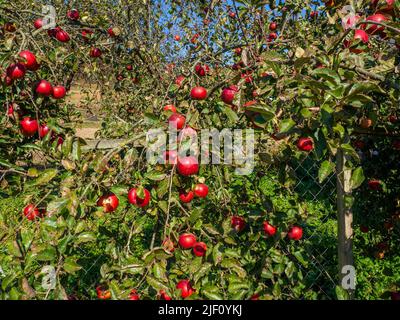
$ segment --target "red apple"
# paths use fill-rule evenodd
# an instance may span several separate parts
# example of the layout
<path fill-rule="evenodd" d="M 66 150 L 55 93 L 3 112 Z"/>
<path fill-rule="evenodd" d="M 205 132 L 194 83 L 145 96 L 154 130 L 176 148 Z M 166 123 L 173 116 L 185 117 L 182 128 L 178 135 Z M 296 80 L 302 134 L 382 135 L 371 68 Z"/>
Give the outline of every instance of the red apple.
<path fill-rule="evenodd" d="M 209 72 L 210 70 L 208 65 L 204 65 L 198 64 L 195 66 L 195 71 L 198 76 L 206 76 Z"/>
<path fill-rule="evenodd" d="M 162 300 L 172 300 L 172 299 L 164 290 L 160 290 L 159 293 L 159 299 Z"/>
<path fill-rule="evenodd" d="M 385 27 L 383 26 L 378 25 L 374 24 L 365 24 L 361 26 L 362 28 L 366 29 L 366 32 L 370 34 L 378 34 L 384 31 Z M 370 16 L 365 19 L 367 21 L 375 22 L 380 23 L 384 23 L 389 20 L 389 17 L 385 15 L 378 13 L 375 14 Z"/>
<path fill-rule="evenodd" d="M 189 281 L 190 280 L 183 280 L 179 281 L 176 287 L 177 289 L 181 290 L 181 297 L 184 299 L 188 297 L 194 293 L 195 291 L 195 289 L 193 289 Z"/>
<path fill-rule="evenodd" d="M 66 90 L 64 86 L 56 86 L 52 88 L 54 89 L 53 90 L 52 95 L 55 99 L 60 99 L 64 98 L 66 94 Z"/>
<path fill-rule="evenodd" d="M 275 31 L 277 28 L 277 23 L 275 22 L 271 22 L 269 26 L 269 30 L 271 31 Z"/>
<path fill-rule="evenodd" d="M 380 190 L 382 187 L 381 182 L 379 180 L 373 179 L 368 181 L 368 185 L 369 189 L 376 191 L 376 190 Z"/>
<path fill-rule="evenodd" d="M 34 135 L 38 130 L 39 127 L 38 124 L 37 120 L 33 119 L 32 119 L 29 117 L 25 117 L 21 120 L 20 124 L 21 126 L 21 130 L 24 135 L 29 137 Z"/>
<path fill-rule="evenodd" d="M 177 113 L 173 113 L 168 119 L 169 126 L 175 129 L 180 130 L 184 127 L 186 120 L 186 118 L 182 115 Z"/>
<path fill-rule="evenodd" d="M 34 27 L 35 29 L 39 29 L 43 27 L 44 21 L 43 23 L 43 19 L 39 18 L 35 20 L 34 23 Z"/>
<path fill-rule="evenodd" d="M 101 300 L 106 300 L 111 299 L 111 294 L 110 290 L 106 290 L 103 286 L 98 286 L 97 288 L 96 286 L 97 297 Z"/>
<path fill-rule="evenodd" d="M 110 194 L 106 194 L 101 196 L 98 200 L 97 202 L 97 206 L 102 207 L 103 207 L 103 211 L 106 213 L 113 212 L 117 209 L 119 204 L 119 200 L 117 196 L 115 194 L 111 193 Z"/>
<path fill-rule="evenodd" d="M 40 138 L 44 138 L 50 131 L 49 127 L 45 124 L 41 125 L 40 125 L 38 130 L 39 136 Z"/>
<path fill-rule="evenodd" d="M 140 296 L 138 295 L 136 290 L 133 289 L 133 291 L 132 289 L 129 295 L 129 300 L 140 300 Z"/>
<path fill-rule="evenodd" d="M 194 193 L 197 197 L 204 198 L 208 195 L 209 189 L 207 185 L 203 183 L 199 183 L 201 184 L 197 184 L 194 188 Z"/>
<path fill-rule="evenodd" d="M 76 9 L 72 9 L 67 12 L 67 17 L 72 20 L 76 20 L 75 21 L 79 19 L 80 15 L 78 10 Z"/>
<path fill-rule="evenodd" d="M 177 169 L 180 174 L 184 176 L 188 176 L 193 175 L 198 173 L 199 169 L 199 164 L 197 158 L 193 156 L 187 156 L 185 157 L 178 157 L 177 164 Z"/>
<path fill-rule="evenodd" d="M 293 226 L 289 231 L 287 235 L 288 235 L 289 239 L 296 240 L 300 240 L 302 237 L 303 233 L 303 229 L 301 227 L 297 226 Z"/>
<path fill-rule="evenodd" d="M 186 78 L 182 75 L 181 75 L 177 77 L 175 81 L 176 85 L 178 85 L 179 87 L 183 84 L 182 83 L 185 79 Z"/>
<path fill-rule="evenodd" d="M 277 230 L 277 228 L 273 226 L 266 221 L 264 222 L 263 223 L 263 229 L 265 233 L 268 237 L 271 237 L 275 235 Z"/>
<path fill-rule="evenodd" d="M 16 64 L 12 64 L 7 68 L 6 73 L 9 78 L 13 80 L 20 79 L 24 77 L 26 72 L 26 68 L 25 68 L 24 64 L 20 63 L 14 63 Z"/>
<path fill-rule="evenodd" d="M 204 87 L 198 86 L 196 87 L 194 87 L 191 91 L 191 98 L 197 100 L 202 100 L 206 99 L 207 95 L 207 91 Z"/>
<path fill-rule="evenodd" d="M 232 228 L 233 228 L 238 232 L 242 231 L 245 228 L 246 224 L 245 219 L 243 217 L 237 216 L 232 216 L 231 219 L 231 224 Z"/>
<path fill-rule="evenodd" d="M 69 34 L 65 31 L 61 29 L 62 30 L 57 31 L 55 36 L 57 40 L 64 43 L 69 41 L 70 39 L 70 38 Z"/>
<path fill-rule="evenodd" d="M 299 150 L 308 152 L 312 150 L 313 150 L 314 146 L 313 144 L 313 140 L 310 138 L 306 137 L 302 137 L 298 140 L 297 145 L 297 146 Z"/>
<path fill-rule="evenodd" d="M 39 216 L 41 215 L 39 209 L 34 206 L 33 204 L 29 204 L 24 208 L 23 213 L 24 215 L 27 219 L 32 221 L 33 220 L 37 217 L 41 217 Z"/>
<path fill-rule="evenodd" d="M 206 244 L 203 242 L 196 242 L 193 247 L 193 251 L 194 255 L 198 256 L 199 257 L 204 256 L 206 254 L 207 248 Z"/>
<path fill-rule="evenodd" d="M 176 107 L 174 105 L 170 104 L 169 105 L 165 105 L 163 109 L 165 111 L 170 111 L 174 113 L 178 112 L 177 111 Z"/>
<path fill-rule="evenodd" d="M 180 236 L 178 242 L 180 246 L 184 249 L 188 249 L 193 248 L 193 247 L 197 241 L 196 236 L 190 233 L 185 233 L 181 235 Z"/>
<path fill-rule="evenodd" d="M 192 201 L 194 197 L 194 192 L 192 191 L 188 191 L 190 192 L 184 193 L 183 191 L 179 193 L 179 199 L 184 203 L 188 203 Z"/>
<path fill-rule="evenodd" d="M 230 104 L 233 102 L 235 95 L 238 91 L 238 87 L 234 85 L 232 85 L 227 88 L 223 89 L 223 90 L 221 94 L 221 98 L 225 103 Z"/>
<path fill-rule="evenodd" d="M 91 48 L 90 53 L 90 57 L 95 58 L 97 58 L 101 56 L 102 55 L 102 51 L 98 48 Z"/>
<path fill-rule="evenodd" d="M 175 35 L 174 38 L 176 41 L 180 41 L 181 39 L 182 38 L 178 35 Z"/>
<path fill-rule="evenodd" d="M 48 97 L 49 96 L 53 93 L 53 89 L 51 84 L 48 81 L 44 80 L 40 80 L 37 84 L 35 90 L 35 92 L 39 95 Z"/>
<path fill-rule="evenodd" d="M 167 150 L 169 151 L 165 151 L 163 155 L 163 158 L 166 164 L 174 165 L 177 164 L 177 159 L 178 155 L 177 151 L 173 150 Z"/>
<path fill-rule="evenodd" d="M 21 62 L 25 67 L 26 69 L 31 70 L 36 68 L 37 64 L 36 58 L 34 54 L 31 52 L 27 50 L 26 50 L 19 52 L 19 57 L 23 58 L 25 60 Z"/>
<path fill-rule="evenodd" d="M 129 190 L 128 195 L 128 200 L 130 203 L 135 205 L 139 207 L 144 207 L 148 205 L 150 201 L 151 195 L 150 197 L 150 192 L 146 189 L 144 189 L 144 195 L 145 195 L 143 199 L 138 196 L 137 193 L 137 189 L 135 188 L 133 188 Z"/>

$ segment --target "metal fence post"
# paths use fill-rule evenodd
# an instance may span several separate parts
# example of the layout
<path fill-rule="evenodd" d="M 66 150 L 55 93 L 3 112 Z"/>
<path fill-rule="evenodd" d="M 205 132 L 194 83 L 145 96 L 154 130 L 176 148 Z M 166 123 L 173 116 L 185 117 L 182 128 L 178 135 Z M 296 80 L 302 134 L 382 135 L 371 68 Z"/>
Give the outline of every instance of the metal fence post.
<path fill-rule="evenodd" d="M 342 150 L 339 148 L 336 155 L 336 168 L 337 190 L 338 235 L 338 256 L 339 278 L 339 283 L 342 287 L 343 279 L 346 274 L 344 267 L 348 268 L 348 266 L 354 267 L 353 250 L 352 251 L 353 239 L 353 229 L 352 225 L 353 219 L 353 215 L 351 207 L 346 206 L 346 195 L 350 195 L 351 191 L 350 180 L 352 171 L 345 168 L 346 158 Z M 348 292 L 350 299 L 352 299 L 354 295 L 354 289 L 343 288 Z"/>

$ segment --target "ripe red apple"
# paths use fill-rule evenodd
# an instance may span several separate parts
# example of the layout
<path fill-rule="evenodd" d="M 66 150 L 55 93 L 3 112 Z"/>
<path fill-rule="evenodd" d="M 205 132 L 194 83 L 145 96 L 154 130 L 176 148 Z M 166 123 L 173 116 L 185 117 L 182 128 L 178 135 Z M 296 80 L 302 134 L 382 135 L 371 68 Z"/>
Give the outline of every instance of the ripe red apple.
<path fill-rule="evenodd" d="M 195 71 L 198 76 L 205 76 L 209 73 L 210 69 L 208 65 L 204 64 L 206 65 L 197 64 L 195 67 Z"/>
<path fill-rule="evenodd" d="M 117 209 L 119 204 L 119 200 L 117 196 L 115 194 L 111 193 L 109 194 L 105 194 L 100 197 L 97 202 L 97 206 L 102 207 L 103 207 L 103 211 L 106 213 L 113 212 Z"/>
<path fill-rule="evenodd" d="M 229 15 L 230 18 L 235 18 L 236 14 L 235 12 L 229 11 L 228 15 Z"/>
<path fill-rule="evenodd" d="M 370 34 L 378 34 L 384 31 L 385 27 L 383 26 L 378 25 L 374 24 L 365 24 L 361 26 L 362 28 L 366 29 L 366 32 Z M 375 14 L 370 16 L 365 19 L 367 21 L 375 22 L 380 23 L 384 23 L 389 20 L 389 17 L 385 15 L 378 13 Z"/>
<path fill-rule="evenodd" d="M 194 193 L 197 197 L 204 198 L 208 195 L 209 189 L 207 185 L 203 183 L 199 183 L 201 184 L 197 184 L 194 188 Z"/>
<path fill-rule="evenodd" d="M 184 203 L 188 203 L 192 201 L 194 197 L 194 192 L 192 191 L 190 191 L 186 193 L 182 191 L 182 192 L 179 193 L 179 199 Z"/>
<path fill-rule="evenodd" d="M 106 300 L 111 299 L 111 294 L 110 290 L 106 290 L 104 287 L 100 286 L 98 286 L 97 288 L 96 286 L 97 297 L 102 300 Z"/>
<path fill-rule="evenodd" d="M 188 126 L 181 130 L 181 131 L 178 136 L 178 142 L 184 141 L 186 138 L 190 138 L 192 141 L 197 138 L 197 134 L 196 130 L 195 130 L 189 126 Z"/>
<path fill-rule="evenodd" d="M 185 157 L 178 157 L 177 164 L 177 169 L 180 174 L 184 176 L 188 176 L 193 175 L 198 173 L 199 169 L 199 164 L 197 158 L 193 156 L 187 156 Z"/>
<path fill-rule="evenodd" d="M 375 179 L 372 179 L 368 181 L 368 186 L 370 190 L 375 190 L 373 191 L 380 190 L 382 187 L 381 183 L 380 181 Z"/>
<path fill-rule="evenodd" d="M 39 209 L 34 206 L 33 204 L 29 204 L 24 208 L 23 213 L 24 215 L 27 219 L 32 221 L 33 220 L 37 217 L 40 217 L 40 213 Z"/>
<path fill-rule="evenodd" d="M 79 19 L 80 15 L 78 10 L 76 9 L 72 9 L 67 12 L 67 17 L 72 20 L 76 20 L 75 21 Z"/>
<path fill-rule="evenodd" d="M 62 30 L 57 31 L 55 36 L 58 41 L 65 43 L 69 41 L 70 40 L 70 36 L 69 35 L 66 31 L 61 29 Z"/>
<path fill-rule="evenodd" d="M 271 32 L 268 36 L 268 41 L 271 41 L 276 40 L 278 36 L 277 35 L 275 32 Z"/>
<path fill-rule="evenodd" d="M 396 150 L 400 150 L 400 140 L 394 140 L 392 144 L 393 148 Z"/>
<path fill-rule="evenodd" d="M 140 296 L 138 295 L 136 290 L 134 289 L 132 289 L 129 295 L 129 300 L 140 300 Z"/>
<path fill-rule="evenodd" d="M 148 205 L 150 201 L 151 196 L 149 191 L 146 189 L 144 189 L 144 193 L 145 197 L 143 199 L 138 196 L 137 193 L 137 189 L 135 188 L 133 188 L 129 190 L 128 195 L 128 200 L 130 203 L 135 205 L 139 207 L 144 207 Z"/>
<path fill-rule="evenodd" d="M 204 87 L 198 86 L 196 87 L 194 87 L 191 91 L 191 98 L 197 100 L 202 100 L 206 99 L 207 95 L 207 91 Z"/>
<path fill-rule="evenodd" d="M 14 32 L 16 31 L 16 27 L 15 23 L 10 22 L 6 22 L 4 25 L 4 30 L 8 32 Z"/>
<path fill-rule="evenodd" d="M 301 227 L 297 226 L 293 226 L 289 231 L 287 235 L 288 235 L 289 239 L 296 240 L 300 240 L 302 237 L 303 233 L 303 229 Z"/>
<path fill-rule="evenodd" d="M 32 119 L 29 117 L 25 117 L 21 120 L 20 124 L 21 126 L 21 130 L 24 135 L 29 137 L 34 135 L 38 130 L 39 127 L 38 124 L 37 120 L 33 119 Z"/>
<path fill-rule="evenodd" d="M 178 85 L 179 87 L 183 84 L 182 83 L 185 79 L 186 78 L 182 75 L 181 75 L 177 77 L 175 81 L 176 85 Z"/>
<path fill-rule="evenodd" d="M 43 19 L 39 18 L 35 20 L 34 23 L 34 27 L 35 29 L 39 29 L 43 27 L 44 21 L 43 23 Z"/>
<path fill-rule="evenodd" d="M 126 68 L 126 70 L 131 71 L 133 70 L 133 66 L 131 65 L 127 65 Z"/>
<path fill-rule="evenodd" d="M 275 31 L 277 28 L 277 23 L 275 22 L 271 22 L 269 26 L 269 30 L 271 31 Z"/>
<path fill-rule="evenodd" d="M 182 38 L 178 35 L 175 35 L 174 38 L 176 41 L 180 41 L 181 39 Z"/>
<path fill-rule="evenodd" d="M 311 138 L 307 137 L 302 137 L 298 140 L 297 145 L 297 146 L 299 150 L 308 152 L 312 150 L 313 150 L 314 146 L 313 144 L 313 140 Z"/>
<path fill-rule="evenodd" d="M 108 33 L 110 37 L 115 37 L 116 35 L 116 34 L 113 27 L 111 27 L 107 30 L 107 34 Z"/>
<path fill-rule="evenodd" d="M 91 48 L 90 53 L 90 57 L 95 58 L 97 58 L 101 56 L 102 55 L 102 51 L 98 48 Z"/>
<path fill-rule="evenodd" d="M 176 107 L 174 105 L 170 104 L 169 105 L 165 105 L 163 109 L 165 111 L 170 111 L 174 113 L 178 112 L 177 111 Z"/>
<path fill-rule="evenodd" d="M 13 80 L 20 79 L 24 77 L 26 73 L 26 69 L 24 65 L 25 64 L 19 63 L 14 63 L 16 64 L 12 64 L 7 68 L 6 72 L 8 77 Z"/>
<path fill-rule="evenodd" d="M 364 149 L 365 145 L 364 141 L 359 140 L 355 140 L 353 143 L 353 146 L 356 148 L 362 150 L 360 149 Z"/>
<path fill-rule="evenodd" d="M 356 40 L 358 39 L 364 43 L 368 43 L 369 37 L 367 33 L 364 30 L 360 29 L 356 29 L 354 35 L 354 39 Z"/>
<path fill-rule="evenodd" d="M 48 81 L 44 80 L 40 80 L 37 84 L 35 88 L 35 92 L 39 95 L 48 97 L 49 96 L 53 93 L 53 89 L 51 84 Z"/>
<path fill-rule="evenodd" d="M 177 151 L 173 150 L 168 150 L 163 153 L 163 158 L 166 164 L 173 165 L 177 164 L 177 159 L 178 155 Z"/>
<path fill-rule="evenodd" d="M 186 120 L 186 118 L 182 115 L 177 113 L 173 113 L 168 119 L 169 126 L 175 129 L 180 130 L 184 127 Z"/>
<path fill-rule="evenodd" d="M 204 256 L 206 254 L 207 248 L 206 244 L 203 242 L 196 242 L 193 247 L 193 251 L 194 255 L 198 256 L 199 257 Z"/>
<path fill-rule="evenodd" d="M 225 103 L 230 104 L 233 102 L 235 95 L 238 91 L 238 87 L 234 85 L 231 85 L 230 87 L 224 88 L 221 94 L 221 98 Z"/>
<path fill-rule="evenodd" d="M 266 221 L 264 222 L 263 223 L 263 229 L 265 233 L 268 237 L 271 237 L 275 235 L 277 230 L 277 228 L 270 224 Z"/>
<path fill-rule="evenodd" d="M 57 99 L 61 99 L 65 97 L 66 93 L 66 90 L 64 86 L 55 86 L 54 85 L 52 94 L 53 98 Z"/>
<path fill-rule="evenodd" d="M 25 60 L 21 62 L 25 67 L 26 69 L 31 70 L 36 68 L 37 62 L 35 55 L 31 52 L 27 50 L 26 50 L 19 52 L 19 57 L 23 58 Z"/>
<path fill-rule="evenodd" d="M 316 11 L 311 11 L 310 13 L 310 17 L 313 18 L 317 18 L 318 16 L 318 12 Z"/>
<path fill-rule="evenodd" d="M 175 248 L 174 242 L 168 237 L 166 237 L 162 243 L 162 245 L 164 249 L 165 250 L 171 253 L 174 252 Z"/>
<path fill-rule="evenodd" d="M 237 216 L 232 216 L 231 219 L 231 224 L 232 228 L 233 228 L 238 232 L 242 231 L 245 228 L 246 224 L 245 219 L 243 217 Z"/>
<path fill-rule="evenodd" d="M 193 35 L 190 41 L 191 41 L 192 44 L 195 44 L 196 43 L 198 38 L 199 38 L 199 34 L 197 33 Z"/>
<path fill-rule="evenodd" d="M 400 301 L 400 292 L 391 292 L 391 300 L 393 300 Z"/>
<path fill-rule="evenodd" d="M 49 127 L 45 124 L 41 125 L 40 125 L 38 129 L 39 136 L 40 138 L 44 138 L 50 131 Z"/>
<path fill-rule="evenodd" d="M 159 299 L 162 300 L 172 300 L 172 299 L 164 290 L 160 290 L 159 293 Z"/>
<path fill-rule="evenodd" d="M 190 280 L 183 280 L 179 281 L 176 287 L 177 289 L 181 290 L 181 297 L 184 299 L 188 297 L 194 293 L 195 291 L 195 289 L 193 289 L 189 281 Z"/>
<path fill-rule="evenodd" d="M 193 248 L 193 247 L 197 241 L 196 236 L 190 233 L 185 233 L 181 235 L 180 236 L 178 242 L 180 246 L 184 249 L 188 249 Z"/>

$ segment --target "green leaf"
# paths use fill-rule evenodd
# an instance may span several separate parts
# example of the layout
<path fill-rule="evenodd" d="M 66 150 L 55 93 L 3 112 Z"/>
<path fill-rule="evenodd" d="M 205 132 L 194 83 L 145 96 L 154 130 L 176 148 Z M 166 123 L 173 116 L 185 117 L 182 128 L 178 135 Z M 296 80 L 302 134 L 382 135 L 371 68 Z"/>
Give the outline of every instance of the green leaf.
<path fill-rule="evenodd" d="M 362 184 L 365 179 L 364 173 L 362 167 L 357 167 L 352 173 L 350 181 L 351 189 L 353 189 L 353 190 L 357 188 Z"/>
<path fill-rule="evenodd" d="M 320 77 L 328 81 L 329 82 L 336 84 L 338 84 L 341 82 L 340 79 L 339 75 L 334 71 L 330 69 L 326 68 L 318 68 L 313 70 L 312 74 Z"/>
<path fill-rule="evenodd" d="M 67 257 L 64 262 L 64 270 L 69 273 L 71 274 L 75 274 L 74 273 L 82 268 L 76 261 L 77 260 L 71 257 Z"/>
<path fill-rule="evenodd" d="M 337 285 L 335 288 L 335 292 L 338 300 L 348 300 L 349 298 L 348 292 L 343 288 L 341 286 Z"/>
<path fill-rule="evenodd" d="M 94 241 L 96 240 L 96 235 L 92 232 L 83 232 L 77 236 L 77 240 L 76 240 L 75 244 L 84 243 Z"/>
<path fill-rule="evenodd" d="M 28 187 L 32 187 L 42 185 L 49 183 L 52 179 L 56 177 L 58 173 L 57 169 L 45 169 L 39 176 L 39 177 L 34 180 L 29 181 L 28 180 L 26 184 Z"/>
<path fill-rule="evenodd" d="M 37 253 L 36 258 L 37 260 L 42 261 L 51 261 L 55 260 L 56 256 L 56 250 L 55 248 L 51 246 L 47 246 L 47 247 Z"/>
<path fill-rule="evenodd" d="M 150 180 L 156 181 L 160 181 L 164 179 L 165 179 L 166 175 L 165 173 L 161 173 L 156 171 L 152 171 L 145 174 L 145 178 L 149 179 Z"/>
<path fill-rule="evenodd" d="M 147 276 L 146 279 L 147 283 L 152 287 L 158 291 L 160 290 L 164 290 L 167 291 L 169 289 L 167 285 L 166 285 L 160 281 L 150 276 Z"/>
<path fill-rule="evenodd" d="M 212 285 L 208 285 L 202 288 L 201 293 L 209 299 L 214 300 L 223 300 L 223 298 L 219 292 L 219 290 L 216 286 Z"/>
<path fill-rule="evenodd" d="M 327 160 L 325 160 L 321 165 L 318 172 L 319 183 L 321 183 L 333 172 L 335 168 L 335 164 Z"/>
<path fill-rule="evenodd" d="M 285 133 L 292 129 L 295 124 L 295 122 L 291 119 L 285 119 L 280 122 L 280 127 L 279 133 Z"/>

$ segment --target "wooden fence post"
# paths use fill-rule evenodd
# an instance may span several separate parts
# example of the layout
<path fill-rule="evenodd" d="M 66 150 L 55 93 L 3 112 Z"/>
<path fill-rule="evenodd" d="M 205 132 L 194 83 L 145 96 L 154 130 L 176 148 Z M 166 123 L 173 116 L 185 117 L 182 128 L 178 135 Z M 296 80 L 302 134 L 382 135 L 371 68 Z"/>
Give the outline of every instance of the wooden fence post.
<path fill-rule="evenodd" d="M 345 169 L 346 158 L 341 149 L 339 148 L 336 155 L 336 166 L 337 188 L 337 201 L 338 223 L 338 256 L 339 278 L 339 286 L 341 286 L 343 278 L 347 273 L 343 273 L 343 267 L 348 266 L 354 267 L 353 250 L 352 248 L 353 244 L 353 229 L 352 225 L 353 219 L 352 209 L 346 206 L 345 196 L 351 193 L 350 179 L 351 177 L 351 170 Z M 354 295 L 354 289 L 347 289 L 347 291 L 351 300 Z"/>

